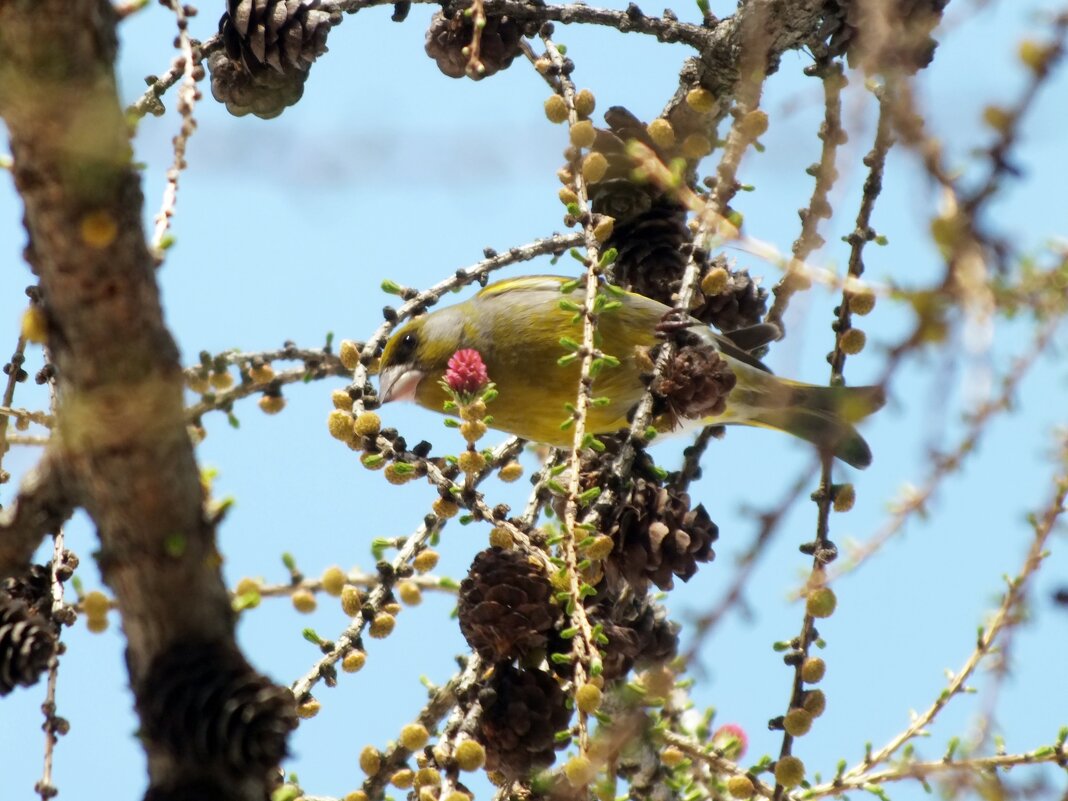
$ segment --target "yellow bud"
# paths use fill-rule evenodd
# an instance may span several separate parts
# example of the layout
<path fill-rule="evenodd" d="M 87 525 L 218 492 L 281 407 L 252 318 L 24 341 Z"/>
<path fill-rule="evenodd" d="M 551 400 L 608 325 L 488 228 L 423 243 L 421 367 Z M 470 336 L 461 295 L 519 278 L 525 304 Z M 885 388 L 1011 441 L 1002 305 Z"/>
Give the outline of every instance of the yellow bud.
<path fill-rule="evenodd" d="M 312 698 L 298 705 L 296 710 L 298 718 L 305 719 L 309 719 L 315 717 L 321 709 L 321 704 L 316 699 Z"/>
<path fill-rule="evenodd" d="M 596 137 L 596 133 L 592 122 L 588 120 L 582 120 L 571 126 L 570 133 L 570 141 L 573 146 L 581 148 L 589 148 L 594 142 Z"/>
<path fill-rule="evenodd" d="M 415 477 L 414 472 L 400 468 L 396 463 L 391 463 L 385 467 L 384 475 L 387 481 L 394 485 L 402 485 L 407 483 Z"/>
<path fill-rule="evenodd" d="M 314 594 L 306 589 L 299 589 L 294 591 L 291 597 L 292 604 L 297 611 L 305 614 L 313 612 L 317 606 L 317 602 Z"/>
<path fill-rule="evenodd" d="M 1011 113 L 1005 109 L 995 105 L 988 105 L 983 109 L 982 116 L 984 123 L 997 132 L 1003 134 L 1007 132 L 1011 127 L 1013 121 L 1013 117 Z"/>
<path fill-rule="evenodd" d="M 661 118 L 657 118 L 648 124 L 647 131 L 650 137 L 658 148 L 665 149 L 669 149 L 674 146 L 676 139 L 674 129 L 668 120 Z"/>
<path fill-rule="evenodd" d="M 839 340 L 839 346 L 844 354 L 854 355 L 860 353 L 863 349 L 866 343 L 866 336 L 862 330 L 855 328 L 851 328 L 841 334 Z"/>
<path fill-rule="evenodd" d="M 592 184 L 601 181 L 607 172 L 608 162 L 604 155 L 598 152 L 591 152 L 583 159 L 582 166 L 582 173 L 584 178 L 587 182 Z"/>
<path fill-rule="evenodd" d="M 584 549 L 584 555 L 593 560 L 601 560 L 605 559 L 610 555 L 614 548 L 615 542 L 612 537 L 605 535 L 598 535 L 590 545 Z"/>
<path fill-rule="evenodd" d="M 360 349 L 354 341 L 346 339 L 341 341 L 339 348 L 339 358 L 343 366 L 348 370 L 352 371 L 359 365 L 360 357 Z"/>
<path fill-rule="evenodd" d="M 587 118 L 592 114 L 595 108 L 595 98 L 592 92 L 587 89 L 582 89 L 576 93 L 574 104 L 577 114 L 582 118 Z"/>
<path fill-rule="evenodd" d="M 570 188 L 566 186 L 559 190 L 558 196 L 560 200 L 565 206 L 578 203 L 578 195 Z"/>
<path fill-rule="evenodd" d="M 788 789 L 795 787 L 800 785 L 804 779 L 805 775 L 805 768 L 803 763 L 799 758 L 792 756 L 786 756 L 779 759 L 776 763 L 774 773 L 777 783 Z"/>
<path fill-rule="evenodd" d="M 262 581 L 248 577 L 244 577 L 237 583 L 235 590 L 235 595 L 245 595 L 251 593 L 257 593 L 261 591 L 262 587 Z"/>
<path fill-rule="evenodd" d="M 402 602 L 410 606 L 420 605 L 422 598 L 421 591 L 418 585 L 411 581 L 402 581 L 396 585 L 397 593 Z"/>
<path fill-rule="evenodd" d="M 458 458 L 458 463 L 461 470 L 467 474 L 473 474 L 481 472 L 486 466 L 486 459 L 480 451 L 466 450 L 461 453 Z"/>
<path fill-rule="evenodd" d="M 806 605 L 806 612 L 813 617 L 818 618 L 827 618 L 831 616 L 835 610 L 836 606 L 836 597 L 834 592 L 828 587 L 818 587 L 810 592 L 807 598 Z"/>
<path fill-rule="evenodd" d="M 854 505 L 856 497 L 855 486 L 851 483 L 836 485 L 833 498 L 833 507 L 836 512 L 846 512 L 852 509 Z"/>
<path fill-rule="evenodd" d="M 806 692 L 802 705 L 805 710 L 814 718 L 822 715 L 826 708 L 826 697 L 822 690 L 815 689 Z"/>
<path fill-rule="evenodd" d="M 406 789 L 411 787 L 414 781 L 414 772 L 406 767 L 395 772 L 390 779 L 390 783 L 400 789 Z"/>
<path fill-rule="evenodd" d="M 331 392 L 331 401 L 334 408 L 340 410 L 351 411 L 353 401 L 346 390 L 337 389 Z"/>
<path fill-rule="evenodd" d="M 788 711 L 784 718 L 783 725 L 785 731 L 793 737 L 802 737 L 810 731 L 812 723 L 812 716 L 806 709 L 800 708 L 793 708 Z"/>
<path fill-rule="evenodd" d="M 715 267 L 708 272 L 701 281 L 701 291 L 707 296 L 716 296 L 726 291 L 730 282 L 730 274 L 724 267 Z"/>
<path fill-rule="evenodd" d="M 45 343 L 47 338 L 47 326 L 43 310 L 38 305 L 30 305 L 23 314 L 21 324 L 21 332 L 23 337 L 29 342 L 39 344 Z"/>
<path fill-rule="evenodd" d="M 359 756 L 359 763 L 360 767 L 366 774 L 371 775 L 376 774 L 381 768 L 382 759 L 379 750 L 373 746 L 369 745 L 363 748 Z"/>
<path fill-rule="evenodd" d="M 219 372 L 213 372 L 210 377 L 210 382 L 213 388 L 220 391 L 228 389 L 233 386 L 234 382 L 233 376 L 228 371 L 224 370 Z"/>
<path fill-rule="evenodd" d="M 206 377 L 194 372 L 193 374 L 186 374 L 186 384 L 190 390 L 199 394 L 206 394 L 210 389 L 210 385 Z"/>
<path fill-rule="evenodd" d="M 357 790 L 349 793 L 344 796 L 343 801 L 370 801 L 368 794 L 362 790 Z"/>
<path fill-rule="evenodd" d="M 383 604 L 382 611 L 394 616 L 398 615 L 402 610 L 403 607 L 398 603 L 392 602 Z"/>
<path fill-rule="evenodd" d="M 699 159 L 709 154 L 712 150 L 712 145 L 708 137 L 698 133 L 694 133 L 686 137 L 681 146 L 681 153 L 685 158 L 693 160 Z"/>
<path fill-rule="evenodd" d="M 469 794 L 459 791 L 454 791 L 440 801 L 472 801 L 471 797 Z"/>
<path fill-rule="evenodd" d="M 498 476 L 503 482 L 510 483 L 516 481 L 523 475 L 523 467 L 516 461 L 512 461 L 500 468 Z"/>
<path fill-rule="evenodd" d="M 562 167 L 557 171 L 556 175 L 561 184 L 566 186 L 572 184 L 574 177 L 573 173 L 566 167 Z"/>
<path fill-rule="evenodd" d="M 341 596 L 341 602 L 344 613 L 350 617 L 354 617 L 360 611 L 363 601 L 360 591 L 355 586 L 347 585 L 342 589 Z"/>
<path fill-rule="evenodd" d="M 415 785 L 418 787 L 435 787 L 441 785 L 441 777 L 439 771 L 430 767 L 423 767 L 415 774 Z"/>
<path fill-rule="evenodd" d="M 590 715 L 599 708 L 602 700 L 602 694 L 600 689 L 596 685 L 587 683 L 579 687 L 575 695 L 575 699 L 576 705 L 580 711 Z"/>
<path fill-rule="evenodd" d="M 598 242 L 602 244 L 610 238 L 614 230 L 614 218 L 610 217 L 601 217 L 595 225 L 593 231 L 594 236 Z"/>
<path fill-rule="evenodd" d="M 432 503 L 432 510 L 436 516 L 442 519 L 450 519 L 458 514 L 460 508 L 456 503 L 449 499 L 440 496 Z"/>
<path fill-rule="evenodd" d="M 568 109 L 564 98 L 559 95 L 553 94 L 544 102 L 544 108 L 545 114 L 549 121 L 556 124 L 562 123 L 568 119 Z"/>
<path fill-rule="evenodd" d="M 754 140 L 765 133 L 768 128 L 768 115 L 762 110 L 756 109 L 747 113 L 738 123 L 739 129 L 744 136 L 750 140 Z"/>
<path fill-rule="evenodd" d="M 372 411 L 363 411 L 357 416 L 353 426 L 353 431 L 357 437 L 376 437 L 381 429 L 381 420 L 378 414 Z"/>
<path fill-rule="evenodd" d="M 354 650 L 346 654 L 341 663 L 343 670 L 348 673 L 355 673 L 360 671 L 365 666 L 367 657 L 365 651 Z"/>
<path fill-rule="evenodd" d="M 109 624 L 107 616 L 90 616 L 86 615 L 86 621 L 88 630 L 93 633 L 102 633 L 107 629 Z"/>
<path fill-rule="evenodd" d="M 112 214 L 106 211 L 99 210 L 90 213 L 83 217 L 80 224 L 80 234 L 83 243 L 92 249 L 103 249 L 111 245 L 118 236 L 118 225 Z"/>
<path fill-rule="evenodd" d="M 510 531 L 506 528 L 502 526 L 498 526 L 491 529 L 489 540 L 491 547 L 496 547 L 506 550 L 511 549 L 514 545 L 514 538 Z"/>
<path fill-rule="evenodd" d="M 801 668 L 801 677 L 803 682 L 810 683 L 816 683 L 822 680 L 825 674 L 826 666 L 825 661 L 818 657 L 808 657 L 803 662 Z"/>
<path fill-rule="evenodd" d="M 470 403 L 462 405 L 459 410 L 460 416 L 464 421 L 479 421 L 486 415 L 487 409 L 485 402 L 480 399 L 477 399 Z"/>
<path fill-rule="evenodd" d="M 470 420 L 461 424 L 460 429 L 461 434 L 467 442 L 473 444 L 479 440 L 487 432 L 487 425 L 480 420 Z M 469 472 L 474 472 L 483 468 L 478 468 Z M 463 458 L 461 454 L 461 467 Z M 483 457 L 483 467 L 485 462 Z"/>
<path fill-rule="evenodd" d="M 428 549 L 420 552 L 413 560 L 413 565 L 416 571 L 420 573 L 427 573 L 435 568 L 439 560 L 439 554 L 435 551 Z"/>
<path fill-rule="evenodd" d="M 342 593 L 345 586 L 346 578 L 346 573 L 337 565 L 326 568 L 321 576 L 321 580 L 324 591 L 330 595 L 338 598 Z"/>
<path fill-rule="evenodd" d="M 688 92 L 686 96 L 686 103 L 691 109 L 699 114 L 706 114 L 711 112 L 715 109 L 717 104 L 714 96 L 706 89 L 699 87 Z"/>
<path fill-rule="evenodd" d="M 552 66 L 551 60 L 546 58 L 539 58 L 533 63 L 536 70 L 539 74 L 546 75 Z"/>
<path fill-rule="evenodd" d="M 751 778 L 747 775 L 740 774 L 730 776 L 727 781 L 727 788 L 728 792 L 733 798 L 742 799 L 747 799 L 752 797 L 755 793 L 755 787 Z"/>
<path fill-rule="evenodd" d="M 404 726 L 401 731 L 399 740 L 402 746 L 410 751 L 416 751 L 420 750 L 425 746 L 429 739 L 429 734 L 426 728 L 422 724 L 416 723 L 411 723 Z"/>
<path fill-rule="evenodd" d="M 1032 40 L 1024 40 L 1019 44 L 1018 54 L 1020 59 L 1028 68 L 1037 73 L 1041 73 L 1047 68 L 1050 56 L 1053 52 L 1051 48 L 1040 44 Z"/>
<path fill-rule="evenodd" d="M 370 623 L 369 630 L 370 637 L 379 639 L 388 637 L 395 627 L 395 620 L 394 616 L 386 612 L 379 612 Z"/>
<path fill-rule="evenodd" d="M 591 762 L 589 758 L 583 755 L 577 755 L 568 760 L 563 769 L 564 773 L 570 784 L 574 787 L 581 787 L 589 785 L 596 777 L 597 769 Z"/>
<path fill-rule="evenodd" d="M 331 435 L 336 439 L 343 441 L 348 441 L 352 435 L 353 427 L 353 419 L 351 414 L 345 411 L 334 409 L 328 416 L 328 429 Z"/>
<path fill-rule="evenodd" d="M 686 756 L 682 751 L 674 746 L 668 746 L 661 751 L 660 756 L 660 762 L 669 768 L 674 768 L 681 764 L 686 760 Z"/>
<path fill-rule="evenodd" d="M 485 748 L 475 740 L 464 740 L 457 745 L 453 755 L 459 768 L 464 771 L 471 772 L 479 769 L 484 765 L 486 758 Z"/>
<path fill-rule="evenodd" d="M 83 609 L 86 614 L 91 617 L 97 617 L 106 615 L 110 605 L 107 597 L 101 591 L 92 591 L 87 593 L 83 601 Z"/>
<path fill-rule="evenodd" d="M 863 316 L 869 314 L 874 308 L 876 301 L 875 294 L 869 289 L 863 289 L 848 295 L 848 307 L 850 312 L 859 316 Z"/>
<path fill-rule="evenodd" d="M 281 395 L 273 395 L 263 394 L 258 401 L 258 406 L 264 413 L 272 415 L 281 412 L 284 408 L 286 404 L 285 398 Z"/>
<path fill-rule="evenodd" d="M 252 381 L 258 384 L 266 383 L 272 380 L 275 376 L 275 372 L 270 364 L 263 364 L 249 368 L 249 376 Z"/>

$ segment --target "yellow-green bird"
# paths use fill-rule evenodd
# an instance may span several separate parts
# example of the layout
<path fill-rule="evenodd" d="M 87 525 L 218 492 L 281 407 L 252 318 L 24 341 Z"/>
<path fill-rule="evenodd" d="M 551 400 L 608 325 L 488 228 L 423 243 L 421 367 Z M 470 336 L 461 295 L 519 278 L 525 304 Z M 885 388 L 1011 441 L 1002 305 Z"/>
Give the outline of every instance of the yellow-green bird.
<path fill-rule="evenodd" d="M 490 406 L 491 427 L 534 441 L 560 447 L 571 446 L 573 431 L 560 429 L 568 415 L 566 404 L 575 404 L 580 369 L 577 361 L 560 367 L 562 337 L 582 341 L 581 319 L 561 305 L 563 284 L 571 279 L 558 276 L 529 276 L 507 279 L 491 284 L 467 301 L 413 319 L 395 332 L 384 348 L 380 362 L 381 401 L 409 399 L 424 407 L 441 413 L 448 396 L 441 384 L 449 359 L 460 349 L 478 350 L 499 393 Z M 884 394 L 880 387 L 831 387 L 810 385 L 777 377 L 733 341 L 694 319 L 691 330 L 719 352 L 737 379 L 722 414 L 701 419 L 698 424 L 740 424 L 781 430 L 806 440 L 857 468 L 871 463 L 871 450 L 852 424 L 883 406 Z M 648 371 L 649 349 L 664 341 L 656 329 L 671 309 L 642 295 L 624 293 L 611 296 L 622 305 L 597 317 L 598 349 L 620 360 L 619 366 L 603 368 L 594 382 L 594 395 L 608 398 L 607 404 L 590 408 L 586 428 L 594 434 L 611 433 L 628 426 L 627 415 L 646 390 L 641 374 Z"/>

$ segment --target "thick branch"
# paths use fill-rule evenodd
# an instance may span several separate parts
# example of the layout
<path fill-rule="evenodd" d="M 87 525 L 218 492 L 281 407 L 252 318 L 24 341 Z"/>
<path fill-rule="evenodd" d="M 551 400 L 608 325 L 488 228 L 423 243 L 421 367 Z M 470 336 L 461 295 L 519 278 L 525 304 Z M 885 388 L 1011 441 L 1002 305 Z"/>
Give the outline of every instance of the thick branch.
<path fill-rule="evenodd" d="M 142 720 L 153 792 L 164 795 L 195 785 L 202 793 L 227 799 L 264 798 L 266 774 L 263 764 L 222 765 L 220 755 L 199 753 L 192 737 L 183 738 L 154 718 L 172 713 L 146 694 L 144 687 L 167 687 L 172 698 L 199 700 L 182 685 L 183 673 L 166 670 L 192 641 L 200 644 L 198 653 L 217 653 L 232 687 L 242 684 L 232 678 L 250 671 L 233 644 L 233 612 L 219 573 L 213 527 L 205 516 L 199 474 L 186 428 L 177 348 L 163 323 L 158 288 L 141 224 L 143 200 L 115 84 L 116 15 L 108 0 L 43 0 L 33 3 L 0 0 L 0 110 L 10 133 L 15 184 L 24 201 L 30 265 L 39 277 L 58 394 L 54 456 L 62 465 L 71 499 L 86 508 L 97 526 L 101 542 L 99 562 L 103 577 L 116 595 L 128 641 L 127 661 Z M 217 723 L 200 720 L 205 729 Z"/>

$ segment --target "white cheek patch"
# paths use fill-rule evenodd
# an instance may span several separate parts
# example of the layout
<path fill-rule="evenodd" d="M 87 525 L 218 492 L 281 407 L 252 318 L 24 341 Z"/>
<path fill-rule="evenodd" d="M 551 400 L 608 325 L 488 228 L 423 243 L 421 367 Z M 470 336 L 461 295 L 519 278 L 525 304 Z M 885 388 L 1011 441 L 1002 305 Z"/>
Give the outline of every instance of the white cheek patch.
<path fill-rule="evenodd" d="M 411 368 L 405 370 L 394 378 L 392 380 L 385 391 L 384 401 L 397 401 L 414 399 L 417 388 L 424 375 L 421 371 Z"/>

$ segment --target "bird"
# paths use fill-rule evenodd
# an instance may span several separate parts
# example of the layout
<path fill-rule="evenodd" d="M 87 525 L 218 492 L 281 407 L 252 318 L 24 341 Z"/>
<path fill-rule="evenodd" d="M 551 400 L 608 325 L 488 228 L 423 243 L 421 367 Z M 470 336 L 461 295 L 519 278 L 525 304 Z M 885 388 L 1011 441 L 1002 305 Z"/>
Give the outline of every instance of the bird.
<path fill-rule="evenodd" d="M 582 342 L 582 322 L 563 290 L 576 285 L 575 279 L 557 275 L 532 275 L 505 279 L 492 283 L 468 300 L 411 319 L 393 333 L 385 345 L 379 361 L 380 402 L 410 400 L 427 409 L 442 412 L 450 396 L 442 382 L 451 356 L 462 349 L 477 350 L 498 394 L 489 406 L 490 427 L 536 443 L 569 448 L 574 432 L 560 424 L 569 417 L 568 404 L 575 404 L 580 374 L 578 359 L 562 367 L 557 361 L 566 354 L 561 338 Z M 877 386 L 817 386 L 778 377 L 748 351 L 774 338 L 778 330 L 768 324 L 725 335 L 716 333 L 701 321 L 685 316 L 681 322 L 688 335 L 719 354 L 736 378 L 721 412 L 693 421 L 700 425 L 735 424 L 768 428 L 793 434 L 858 469 L 871 464 L 871 449 L 853 425 L 884 405 L 884 390 Z M 606 400 L 587 409 L 586 430 L 594 434 L 608 434 L 629 426 L 628 416 L 640 401 L 648 383 L 651 350 L 664 343 L 663 322 L 671 317 L 672 308 L 642 295 L 617 289 L 609 297 L 619 305 L 597 315 L 596 348 L 620 361 L 601 370 L 593 382 L 593 394 Z"/>

